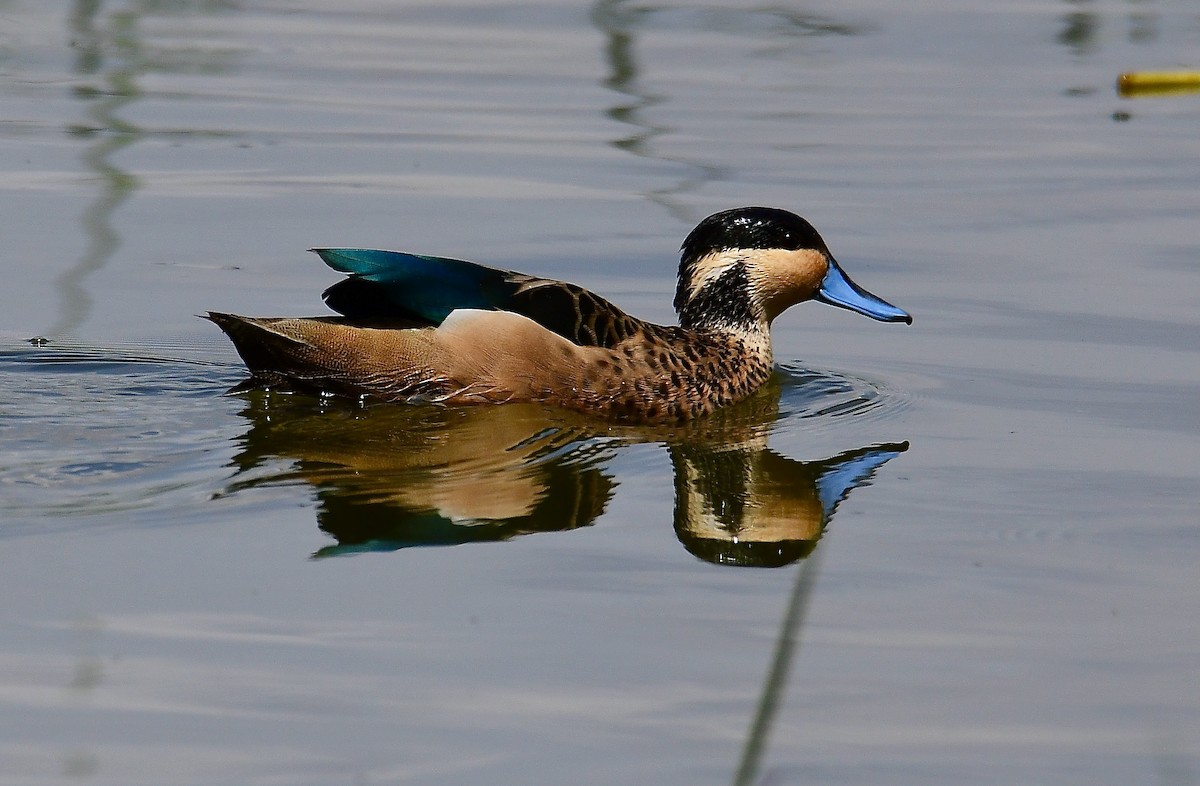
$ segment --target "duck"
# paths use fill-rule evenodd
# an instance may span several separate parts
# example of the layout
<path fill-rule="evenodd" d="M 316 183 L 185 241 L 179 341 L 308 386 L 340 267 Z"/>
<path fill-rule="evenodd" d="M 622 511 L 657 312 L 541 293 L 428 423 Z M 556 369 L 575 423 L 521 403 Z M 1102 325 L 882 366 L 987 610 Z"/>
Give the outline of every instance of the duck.
<path fill-rule="evenodd" d="M 205 316 L 227 334 L 250 373 L 249 385 L 374 401 L 471 405 L 534 402 L 622 422 L 688 422 L 753 395 L 768 380 L 774 367 L 770 330 L 773 320 L 791 306 L 813 299 L 884 322 L 912 324 L 910 314 L 860 287 L 845 274 L 814 227 L 800 215 L 775 207 L 741 207 L 708 215 L 686 237 L 681 246 L 674 306 L 679 325 L 658 325 L 636 318 L 581 286 L 455 259 L 375 249 L 310 248 L 344 278 L 324 291 L 323 301 L 337 316 L 257 318 L 211 311 Z"/>

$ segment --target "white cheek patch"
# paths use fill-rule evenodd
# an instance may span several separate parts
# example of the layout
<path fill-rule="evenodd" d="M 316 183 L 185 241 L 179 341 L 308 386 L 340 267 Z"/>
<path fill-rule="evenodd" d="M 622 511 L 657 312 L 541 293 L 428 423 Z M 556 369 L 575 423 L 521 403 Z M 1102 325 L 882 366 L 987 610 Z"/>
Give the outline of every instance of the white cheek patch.
<path fill-rule="evenodd" d="M 719 252 L 702 258 L 694 264 L 688 292 L 689 299 L 694 298 L 701 289 L 710 282 L 715 280 L 734 266 L 745 261 L 745 256 L 726 252 Z"/>

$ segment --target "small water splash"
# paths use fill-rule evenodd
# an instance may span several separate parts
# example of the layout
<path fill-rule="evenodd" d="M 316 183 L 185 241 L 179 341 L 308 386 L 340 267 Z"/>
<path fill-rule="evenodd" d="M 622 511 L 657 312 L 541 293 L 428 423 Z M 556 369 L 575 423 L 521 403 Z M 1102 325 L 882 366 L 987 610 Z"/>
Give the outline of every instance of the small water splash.
<path fill-rule="evenodd" d="M 781 365 L 777 376 L 780 381 L 780 420 L 801 419 L 808 421 L 821 421 L 820 425 L 831 427 L 842 425 L 852 420 L 856 423 L 872 422 L 891 419 L 910 406 L 910 398 L 878 381 L 830 370 L 806 368 L 796 365 Z M 804 428 L 811 429 L 815 425 L 807 421 Z"/>

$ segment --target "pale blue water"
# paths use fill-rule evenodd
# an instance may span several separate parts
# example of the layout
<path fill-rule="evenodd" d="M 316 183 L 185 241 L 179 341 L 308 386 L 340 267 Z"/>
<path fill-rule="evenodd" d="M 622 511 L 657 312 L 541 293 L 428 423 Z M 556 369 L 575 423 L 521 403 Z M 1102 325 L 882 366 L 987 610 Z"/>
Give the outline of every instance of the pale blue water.
<path fill-rule="evenodd" d="M 1122 100 L 1113 85 L 1122 70 L 1200 68 L 1200 11 L 1172 2 L 694 4 L 123 3 L 9 3 L 0 14 L 0 631 L 0 784 L 1194 783 L 1200 780 L 1200 527 L 1197 523 L 1200 368 L 1200 94 Z M 678 242 L 706 214 L 743 203 L 788 207 L 812 220 L 855 280 L 915 314 L 913 327 L 885 325 L 812 304 L 776 322 L 777 380 L 749 406 L 694 431 L 610 429 L 547 412 L 461 413 L 360 410 L 314 399 L 223 395 L 243 377 L 232 347 L 197 314 L 210 309 L 265 315 L 322 313 L 319 293 L 337 278 L 303 249 L 318 245 L 377 246 L 462 257 L 582 283 L 643 317 L 668 322 Z M 831 514 L 835 479 L 855 485 Z"/>

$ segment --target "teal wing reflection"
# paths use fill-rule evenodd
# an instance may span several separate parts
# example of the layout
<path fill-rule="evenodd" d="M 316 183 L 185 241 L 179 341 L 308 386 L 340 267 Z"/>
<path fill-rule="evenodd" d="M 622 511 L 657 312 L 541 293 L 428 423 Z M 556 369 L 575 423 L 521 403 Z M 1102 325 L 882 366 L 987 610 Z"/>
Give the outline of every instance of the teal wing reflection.
<path fill-rule="evenodd" d="M 580 468 L 558 463 L 544 465 L 545 494 L 519 511 L 489 509 L 471 511 L 464 517 L 451 510 L 399 504 L 382 504 L 376 500 L 346 494 L 343 487 L 318 488 L 317 494 L 320 505 L 319 527 L 337 540 L 337 544 L 317 550 L 315 557 L 336 556 L 365 551 L 391 551 L 414 546 L 458 545 L 472 542 L 505 540 L 525 534 L 573 529 L 590 525 L 603 511 L 613 486 L 613 481 L 596 467 Z"/>

